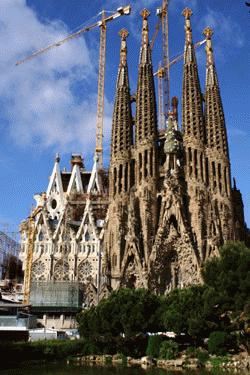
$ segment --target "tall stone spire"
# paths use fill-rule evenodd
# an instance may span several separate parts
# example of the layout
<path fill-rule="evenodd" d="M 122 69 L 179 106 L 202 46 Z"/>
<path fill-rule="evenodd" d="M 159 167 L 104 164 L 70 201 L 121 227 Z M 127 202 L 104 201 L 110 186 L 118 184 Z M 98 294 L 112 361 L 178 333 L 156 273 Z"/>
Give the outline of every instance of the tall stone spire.
<path fill-rule="evenodd" d="M 112 142 L 111 159 L 113 159 L 122 154 L 128 150 L 132 143 L 132 119 L 130 99 L 130 92 L 128 72 L 127 59 L 127 50 L 126 39 L 128 35 L 128 30 L 122 29 L 119 33 L 121 38 L 120 61 L 117 80 L 115 100 L 113 116 L 112 131 Z"/>
<path fill-rule="evenodd" d="M 154 83 L 151 53 L 149 42 L 148 27 L 148 17 L 150 14 L 147 9 L 143 9 L 141 15 L 143 19 L 142 36 L 142 40 L 140 52 L 138 76 L 137 94 L 136 107 L 136 132 L 135 141 L 136 145 L 142 143 L 156 140 L 157 125 L 156 104 Z"/>
<path fill-rule="evenodd" d="M 127 30 L 123 29 L 119 33 L 121 39 L 120 60 L 116 88 L 112 127 L 112 134 L 111 155 L 109 173 L 109 210 L 107 226 L 105 233 L 105 246 L 106 250 L 105 257 L 105 264 L 107 278 L 111 286 L 116 289 L 119 285 L 122 277 L 121 272 L 121 267 L 125 252 L 128 218 L 128 208 L 130 197 L 131 179 L 131 166 L 130 162 L 131 158 L 132 134 L 132 117 L 127 60 L 127 52 L 126 39 L 128 35 Z"/>
<path fill-rule="evenodd" d="M 112 127 L 111 161 L 110 163 L 111 170 L 110 174 L 113 186 L 110 186 L 110 192 L 112 196 L 123 191 L 128 191 L 129 187 L 128 168 L 129 168 L 128 164 L 130 152 L 130 148 L 132 144 L 132 116 L 130 98 L 130 92 L 127 61 L 127 50 L 126 39 L 128 35 L 128 30 L 122 29 L 119 33 L 121 38 L 120 61 L 117 80 L 115 102 L 114 107 Z"/>
<path fill-rule="evenodd" d="M 206 68 L 206 82 L 205 105 L 205 114 L 207 134 L 207 143 L 208 147 L 216 149 L 227 157 L 228 157 L 228 147 L 226 131 L 224 114 L 222 102 L 220 92 L 217 74 L 215 66 L 212 45 L 212 39 L 213 32 L 211 28 L 206 27 L 203 32 L 206 38 L 206 53 L 207 57 Z"/>
<path fill-rule="evenodd" d="M 182 115 L 183 143 L 185 151 L 185 175 L 187 186 L 189 201 L 189 205 L 191 220 L 191 224 L 194 236 L 201 260 L 204 258 L 205 250 L 205 209 L 204 205 L 206 193 L 205 178 L 205 131 L 203 113 L 203 102 L 194 47 L 192 39 L 192 32 L 190 20 L 192 13 L 191 9 L 185 8 L 182 13 L 185 19 L 185 39 L 184 58 L 183 81 L 182 104 Z"/>
<path fill-rule="evenodd" d="M 233 211 L 231 185 L 231 177 L 227 138 L 225 121 L 217 74 L 215 66 L 212 45 L 212 38 L 213 32 L 211 28 L 207 27 L 203 33 L 206 38 L 206 53 L 207 57 L 206 66 L 205 112 L 205 119 L 207 139 L 206 154 L 206 175 L 207 185 L 211 194 L 210 201 L 212 205 L 213 214 L 207 217 L 209 246 L 213 249 L 215 245 L 219 245 L 228 240 L 232 240 L 234 235 L 232 229 L 234 227 L 233 220 Z"/>
<path fill-rule="evenodd" d="M 185 8 L 182 14 L 185 18 L 185 38 L 184 61 L 183 83 L 182 104 L 182 125 L 184 132 L 185 137 L 191 137 L 196 142 L 204 143 L 205 136 L 204 131 L 202 96 L 201 91 L 197 65 L 194 47 L 192 39 L 192 32 L 190 20 L 192 13 L 191 9 Z"/>
<path fill-rule="evenodd" d="M 141 223 L 144 247 L 139 250 L 143 255 L 145 265 L 147 265 L 148 257 L 151 251 L 155 233 L 157 218 L 157 179 L 158 175 L 157 152 L 157 126 L 156 103 L 153 70 L 149 41 L 148 18 L 150 14 L 147 9 L 143 9 L 141 15 L 143 20 L 142 31 L 142 38 L 139 61 L 137 90 L 136 97 L 135 139 L 135 143 L 133 153 L 133 158 L 135 167 L 134 171 L 135 179 L 135 201 L 138 201 L 137 208 L 137 218 Z"/>

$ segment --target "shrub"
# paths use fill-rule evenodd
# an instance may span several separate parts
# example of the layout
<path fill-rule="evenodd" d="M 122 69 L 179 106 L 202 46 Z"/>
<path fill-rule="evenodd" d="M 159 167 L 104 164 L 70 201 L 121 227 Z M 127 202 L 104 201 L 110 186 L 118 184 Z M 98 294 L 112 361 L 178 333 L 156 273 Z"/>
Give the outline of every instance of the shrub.
<path fill-rule="evenodd" d="M 220 366 L 224 363 L 228 363 L 229 362 L 229 358 L 225 356 L 220 356 L 222 357 L 215 357 L 210 359 L 210 364 L 211 362 L 212 367 L 222 367 Z"/>
<path fill-rule="evenodd" d="M 196 357 L 198 360 L 200 364 L 204 364 L 208 361 L 209 357 L 209 355 L 207 351 L 199 349 L 197 349 L 196 352 Z"/>
<path fill-rule="evenodd" d="M 160 346 L 160 358 L 168 360 L 176 358 L 178 354 L 178 345 L 175 341 L 171 340 L 167 340 L 169 341 L 163 341 Z"/>
<path fill-rule="evenodd" d="M 192 346 L 189 346 L 186 350 L 186 355 L 190 357 L 195 357 L 196 355 L 196 348 Z"/>
<path fill-rule="evenodd" d="M 123 365 L 126 366 L 127 364 L 127 357 L 122 353 L 118 353 L 116 357 L 121 360 Z"/>
<path fill-rule="evenodd" d="M 146 351 L 146 355 L 154 358 L 158 358 L 160 353 L 160 346 L 163 340 L 161 336 L 157 335 L 153 336 L 150 336 L 148 340 L 148 343 Z"/>
<path fill-rule="evenodd" d="M 226 354 L 227 343 L 228 339 L 229 338 L 227 333 L 222 331 L 215 331 L 210 334 L 208 342 L 208 347 L 209 353 L 221 356 L 222 355 Z"/>

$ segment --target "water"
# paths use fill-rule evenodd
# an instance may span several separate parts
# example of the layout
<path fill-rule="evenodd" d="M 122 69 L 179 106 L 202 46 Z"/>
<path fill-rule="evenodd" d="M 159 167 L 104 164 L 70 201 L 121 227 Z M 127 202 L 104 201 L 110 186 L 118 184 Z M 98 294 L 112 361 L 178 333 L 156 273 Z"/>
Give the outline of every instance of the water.
<path fill-rule="evenodd" d="M 140 367 L 128 367 L 118 366 L 114 367 L 88 366 L 79 366 L 71 364 L 67 365 L 64 363 L 55 363 L 51 364 L 39 363 L 31 363 L 27 364 L 22 364 L 19 368 L 11 369 L 7 369 L 3 371 L 0 370 L 0 375 L 179 375 L 177 374 L 184 375 L 219 375 L 223 373 L 225 375 L 229 375 L 233 374 L 233 371 L 229 372 L 226 372 L 219 369 L 211 372 L 202 369 L 202 370 L 193 371 L 189 370 L 177 371 L 171 371 L 162 369 L 154 368 L 144 369 Z M 237 374 L 242 375 L 239 371 Z"/>

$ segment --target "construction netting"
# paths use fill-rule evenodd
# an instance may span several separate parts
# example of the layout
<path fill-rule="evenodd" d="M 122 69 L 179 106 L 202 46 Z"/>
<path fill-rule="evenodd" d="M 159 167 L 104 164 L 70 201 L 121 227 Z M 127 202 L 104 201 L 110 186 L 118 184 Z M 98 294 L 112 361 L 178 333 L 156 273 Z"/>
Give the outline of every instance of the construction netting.
<path fill-rule="evenodd" d="M 46 282 L 31 282 L 30 300 L 30 304 L 34 307 L 57 307 L 78 308 L 82 306 L 82 292 L 79 283 L 75 282 L 57 282 L 50 281 Z"/>

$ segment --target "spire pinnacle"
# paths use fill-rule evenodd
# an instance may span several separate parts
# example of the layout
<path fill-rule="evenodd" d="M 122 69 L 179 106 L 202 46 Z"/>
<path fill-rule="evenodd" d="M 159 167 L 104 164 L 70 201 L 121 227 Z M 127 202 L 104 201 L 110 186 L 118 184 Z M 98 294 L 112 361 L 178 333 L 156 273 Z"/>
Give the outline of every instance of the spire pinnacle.
<path fill-rule="evenodd" d="M 214 63 L 213 53 L 212 44 L 212 40 L 213 31 L 210 27 L 206 27 L 203 32 L 203 34 L 206 38 L 206 46 L 205 48 L 207 56 L 207 66 L 213 65 Z"/>
<path fill-rule="evenodd" d="M 172 113 L 173 117 L 177 122 L 178 120 L 178 102 L 179 102 L 177 97 L 175 95 L 172 99 L 171 103 L 172 109 Z"/>
<path fill-rule="evenodd" d="M 58 163 L 60 162 L 60 157 L 59 153 L 56 153 L 55 158 L 55 162 Z"/>
<path fill-rule="evenodd" d="M 184 59 L 183 79 L 182 102 L 182 124 L 184 132 L 184 142 L 189 143 L 192 145 L 196 142 L 198 147 L 203 148 L 205 139 L 205 132 L 203 118 L 203 107 L 201 91 L 198 70 L 194 46 L 192 40 L 192 30 L 190 20 L 192 14 L 192 10 L 188 8 L 185 8 L 182 13 L 185 19 L 185 36 Z"/>
<path fill-rule="evenodd" d="M 236 180 L 237 179 L 233 178 L 233 190 L 237 190 Z"/>
<path fill-rule="evenodd" d="M 182 14 L 185 18 L 185 28 L 186 38 L 186 42 L 191 44 L 192 42 L 192 31 L 190 19 L 193 13 L 191 9 L 189 8 L 185 8 L 182 13 Z"/>
<path fill-rule="evenodd" d="M 148 9 L 144 8 L 141 12 L 141 16 L 142 16 L 144 20 L 148 20 L 146 19 L 149 17 L 150 13 Z"/>
<path fill-rule="evenodd" d="M 125 29 L 121 29 L 119 32 L 119 34 L 121 38 L 121 42 L 120 57 L 120 64 L 124 66 L 126 65 L 127 59 L 127 47 L 126 40 L 129 34 L 129 32 Z"/>
<path fill-rule="evenodd" d="M 146 9 L 145 8 L 141 11 L 141 15 L 143 19 L 143 23 L 142 34 L 143 38 L 142 39 L 142 44 L 147 44 L 149 43 L 148 30 L 148 18 L 150 14 L 150 12 Z"/>

